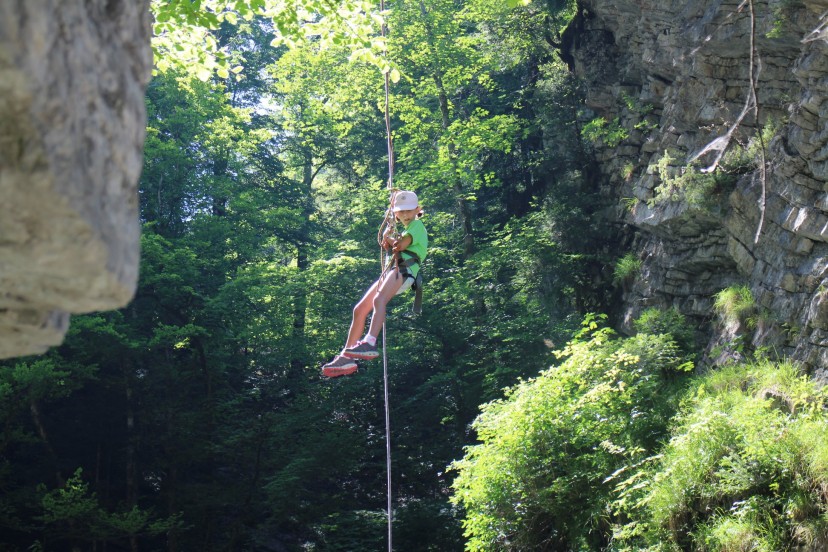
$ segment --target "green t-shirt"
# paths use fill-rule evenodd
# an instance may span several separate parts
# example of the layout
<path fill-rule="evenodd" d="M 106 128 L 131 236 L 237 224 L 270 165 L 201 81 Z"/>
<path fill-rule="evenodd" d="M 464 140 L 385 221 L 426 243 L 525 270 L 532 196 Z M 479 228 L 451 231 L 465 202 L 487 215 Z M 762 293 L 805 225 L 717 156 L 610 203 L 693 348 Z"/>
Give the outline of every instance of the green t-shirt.
<path fill-rule="evenodd" d="M 426 229 L 424 225 L 420 219 L 415 219 L 405 228 L 400 237 L 401 239 L 410 235 L 412 238 L 412 242 L 401 254 L 404 259 L 412 258 L 412 255 L 409 255 L 405 252 L 410 251 L 419 257 L 420 262 L 424 261 L 427 255 L 428 237 Z M 410 270 L 412 275 L 416 277 L 419 270 L 419 265 L 414 265 Z"/>

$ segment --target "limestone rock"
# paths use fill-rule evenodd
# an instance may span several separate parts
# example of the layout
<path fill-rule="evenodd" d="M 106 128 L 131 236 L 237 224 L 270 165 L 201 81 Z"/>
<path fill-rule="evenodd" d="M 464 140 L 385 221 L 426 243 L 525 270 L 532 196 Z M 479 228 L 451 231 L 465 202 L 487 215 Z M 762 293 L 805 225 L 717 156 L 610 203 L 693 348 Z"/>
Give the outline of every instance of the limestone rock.
<path fill-rule="evenodd" d="M 677 307 L 699 326 L 708 326 L 709 351 L 736 338 L 712 323 L 712 296 L 729 285 L 748 284 L 762 309 L 762 323 L 741 341 L 794 357 L 822 378 L 828 371 L 828 303 L 824 289 L 828 286 L 828 34 L 828 20 L 824 0 L 755 2 L 756 51 L 761 59 L 757 89 L 759 120 L 746 103 L 750 93 L 751 19 L 747 3 L 730 0 L 583 0 L 574 27 L 580 30 L 568 54 L 577 75 L 586 80 L 586 106 L 609 121 L 617 117 L 632 137 L 614 150 L 598 144 L 596 158 L 608 183 L 608 204 L 632 195 L 640 201 L 622 220 L 634 233 L 633 248 L 643 261 L 642 276 L 625 291 L 624 327 L 644 308 L 654 305 Z M 725 146 L 746 145 L 760 128 L 774 126 L 776 135 L 767 146 L 767 173 L 763 183 L 756 155 L 725 190 L 717 184 L 707 192 L 707 205 L 684 200 L 659 201 L 660 172 L 653 168 L 666 152 L 685 167 L 696 153 L 711 150 L 698 160 L 706 167 Z M 635 125 L 646 121 L 650 132 L 633 134 Z M 635 168 L 632 177 L 621 167 L 632 162 Z M 639 106 L 629 108 L 629 97 Z M 738 122 L 730 138 L 727 133 Z"/>
<path fill-rule="evenodd" d="M 61 342 L 68 325 L 68 314 L 115 308 L 125 305 L 135 293 L 139 258 L 139 232 L 137 183 L 141 168 L 145 123 L 144 93 L 151 71 L 149 0 L 5 0 L 0 3 L 0 245 L 0 358 L 36 353 Z"/>

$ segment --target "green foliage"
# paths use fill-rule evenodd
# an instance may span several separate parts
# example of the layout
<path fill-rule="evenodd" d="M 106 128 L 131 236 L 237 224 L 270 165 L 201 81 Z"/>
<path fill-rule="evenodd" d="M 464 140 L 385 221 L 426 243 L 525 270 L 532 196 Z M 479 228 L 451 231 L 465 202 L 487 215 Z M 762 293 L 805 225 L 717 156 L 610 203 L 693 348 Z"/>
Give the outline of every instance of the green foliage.
<path fill-rule="evenodd" d="M 782 0 L 773 6 L 772 12 L 771 27 L 765 34 L 766 38 L 775 39 L 783 38 L 786 33 L 792 32 L 793 26 L 793 18 L 797 11 L 804 9 L 804 3 L 800 0 Z"/>
<path fill-rule="evenodd" d="M 659 177 L 660 183 L 654 190 L 654 197 L 647 202 L 652 206 L 665 201 L 685 201 L 688 205 L 698 208 L 713 208 L 717 197 L 733 188 L 738 177 L 758 168 L 763 157 L 760 150 L 768 145 L 779 129 L 779 123 L 770 118 L 760 130 L 760 134 L 751 137 L 746 145 L 733 142 L 716 168 L 711 172 L 701 169 L 698 163 L 682 166 L 676 165 L 678 153 L 666 151 L 652 169 Z"/>
<path fill-rule="evenodd" d="M 644 310 L 634 322 L 634 326 L 637 332 L 655 335 L 666 334 L 672 337 L 685 353 L 695 352 L 695 334 L 694 330 L 684 315 L 679 312 L 677 308 L 673 307 L 663 309 L 652 307 Z"/>
<path fill-rule="evenodd" d="M 614 148 L 629 137 L 628 127 L 643 131 L 651 131 L 658 127 L 649 115 L 654 107 L 650 104 L 641 104 L 638 100 L 627 93 L 622 91 L 617 99 L 619 108 L 628 124 L 622 124 L 621 117 L 615 117 L 612 121 L 608 121 L 606 117 L 598 117 L 586 122 L 581 131 L 581 135 L 588 143 L 603 143 L 606 147 Z M 628 180 L 632 171 L 632 164 L 626 164 L 623 170 L 623 177 Z M 631 119 L 636 122 L 629 121 Z"/>
<path fill-rule="evenodd" d="M 684 549 L 717 550 L 781 550 L 805 546 L 819 549 L 826 544 L 825 514 L 828 503 L 823 492 L 828 449 L 825 445 L 826 393 L 790 364 L 763 363 L 748 365 L 734 365 L 712 372 L 698 381 L 684 403 L 669 442 L 658 461 L 643 472 L 646 484 L 642 486 L 639 515 L 635 517 L 646 539 L 627 542 L 635 550 L 661 542 Z"/>
<path fill-rule="evenodd" d="M 759 167 L 762 157 L 761 148 L 767 148 L 773 138 L 777 133 L 781 125 L 779 121 L 770 117 L 760 129 L 758 133 L 750 137 L 746 144 L 733 143 L 723 157 L 720 166 L 722 171 L 727 174 L 737 176 L 755 170 Z"/>
<path fill-rule="evenodd" d="M 175 0 L 152 0 L 151 5 L 154 20 L 152 43 L 157 71 L 164 72 L 171 70 L 184 71 L 205 82 L 215 74 L 221 79 L 228 79 L 232 76 L 237 80 L 244 78 L 244 59 L 235 51 L 230 50 L 222 35 L 231 27 L 249 28 L 266 20 L 274 35 L 270 46 L 286 45 L 295 48 L 312 43 L 324 50 L 330 48 L 346 48 L 350 53 L 350 59 L 368 62 L 390 76 L 395 83 L 400 79 L 400 72 L 387 58 L 387 41 L 381 36 L 380 29 L 389 13 L 381 13 L 377 0 L 300 0 L 288 3 L 274 0 L 202 0 L 198 2 Z M 511 9 L 528 4 L 529 0 L 509 0 L 503 4 Z"/>
<path fill-rule="evenodd" d="M 755 327 L 756 320 L 753 316 L 756 312 L 756 303 L 750 288 L 746 285 L 733 285 L 718 292 L 714 298 L 714 310 L 725 325 L 733 327 L 746 323 L 748 327 Z"/>
<path fill-rule="evenodd" d="M 500 231 L 490 233 L 490 241 L 466 262 L 461 273 L 472 277 L 455 277 L 451 271 L 431 270 L 428 285 L 433 294 L 430 309 L 425 314 L 428 324 L 445 328 L 439 333 L 445 354 L 460 361 L 472 386 L 479 387 L 481 393 L 474 405 L 467 405 L 473 413 L 479 402 L 499 396 L 503 387 L 511 385 L 517 378 L 536 375 L 544 366 L 549 341 L 562 343 L 571 332 L 571 323 L 566 319 L 576 306 L 571 303 L 576 282 L 571 278 L 578 270 L 578 259 L 566 254 L 548 234 L 547 226 L 550 215 L 547 211 L 539 211 L 522 218 L 515 218 Z M 437 250 L 433 264 L 446 267 L 446 252 Z M 514 362 L 514 358 L 522 358 L 522 362 Z M 440 238 L 437 243 L 445 242 L 445 238 Z M 555 279 L 549 274 L 559 274 Z"/>
<path fill-rule="evenodd" d="M 618 285 L 629 282 L 638 276 L 640 273 L 642 262 L 634 253 L 627 253 L 616 262 L 613 277 L 614 282 Z"/>
<path fill-rule="evenodd" d="M 64 486 L 47 492 L 41 487 L 42 496 L 41 500 L 42 514 L 38 517 L 44 523 L 44 531 L 50 544 L 60 541 L 82 541 L 91 542 L 103 540 L 117 541 L 142 536 L 151 536 L 160 535 L 180 527 L 180 520 L 175 516 L 165 519 L 157 519 L 150 511 L 142 510 L 136 506 L 117 512 L 111 512 L 102 506 L 95 493 L 89 491 L 88 484 L 82 479 L 82 471 L 80 467 L 66 482 Z"/>
<path fill-rule="evenodd" d="M 618 117 L 609 122 L 603 117 L 598 117 L 585 124 L 581 132 L 583 138 L 589 142 L 594 143 L 600 142 L 608 147 L 613 148 L 617 146 L 630 135 L 628 131 L 621 125 Z"/>
<path fill-rule="evenodd" d="M 732 187 L 734 181 L 733 176 L 718 168 L 712 173 L 704 172 L 696 166 L 674 166 L 676 159 L 669 151 L 666 151 L 655 165 L 655 170 L 659 177 L 660 183 L 654 190 L 654 197 L 647 202 L 652 206 L 665 201 L 685 201 L 690 207 L 701 208 L 710 208 L 715 205 L 714 200 L 715 196 Z"/>
<path fill-rule="evenodd" d="M 466 509 L 464 524 L 468 550 L 533 550 L 551 546 L 556 549 L 598 549 L 604 541 L 603 527 L 611 494 L 605 480 L 617 470 L 648 457 L 664 434 L 674 405 L 669 399 L 675 391 L 672 380 L 677 370 L 684 370 L 675 344 L 666 336 L 641 335 L 628 339 L 617 339 L 611 331 L 588 319 L 582 336 L 557 353 L 564 363 L 510 389 L 505 399 L 486 403 L 474 425 L 481 443 L 467 448 L 465 457 L 451 465 L 456 472 L 453 501 Z"/>
<path fill-rule="evenodd" d="M 638 130 L 647 131 L 655 130 L 659 126 L 652 119 L 647 117 L 652 113 L 654 106 L 651 104 L 642 104 L 638 99 L 633 97 L 626 92 L 622 91 L 620 95 L 622 103 L 628 112 L 636 118 L 640 120 L 634 124 L 634 128 Z"/>
<path fill-rule="evenodd" d="M 203 0 L 198 2 L 153 0 L 151 4 L 154 19 L 152 43 L 158 71 L 165 72 L 170 69 L 187 72 L 205 82 L 215 73 L 221 79 L 227 79 L 232 75 L 241 80 L 243 68 L 237 52 L 230 51 L 215 34 L 227 26 L 244 28 L 253 25 L 261 25 L 264 18 L 275 33 L 271 46 L 286 44 L 294 48 L 312 40 L 323 48 L 338 46 L 348 47 L 356 58 L 367 60 L 384 70 L 390 70 L 381 55 L 386 45 L 379 35 L 379 27 L 384 18 L 375 2 L 359 0 L 303 0 L 288 3 L 272 0 Z"/>
<path fill-rule="evenodd" d="M 372 511 L 357 511 L 344 514 L 335 513 L 331 515 L 315 528 L 319 535 L 319 546 L 309 550 L 323 550 L 333 552 L 347 552 L 362 549 L 380 550 L 385 547 L 387 530 L 386 526 L 387 518 L 382 512 Z M 366 535 L 373 535 L 372 539 L 366 539 Z"/>

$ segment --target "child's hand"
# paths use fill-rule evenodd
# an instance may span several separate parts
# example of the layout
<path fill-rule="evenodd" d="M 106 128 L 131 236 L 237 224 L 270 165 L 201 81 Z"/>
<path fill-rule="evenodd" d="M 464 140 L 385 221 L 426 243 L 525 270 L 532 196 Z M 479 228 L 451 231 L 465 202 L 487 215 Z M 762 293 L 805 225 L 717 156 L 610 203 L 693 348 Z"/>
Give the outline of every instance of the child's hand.
<path fill-rule="evenodd" d="M 411 245 L 412 241 L 412 236 L 408 235 L 400 239 L 394 241 L 392 246 L 393 252 L 398 253 L 405 250 Z"/>

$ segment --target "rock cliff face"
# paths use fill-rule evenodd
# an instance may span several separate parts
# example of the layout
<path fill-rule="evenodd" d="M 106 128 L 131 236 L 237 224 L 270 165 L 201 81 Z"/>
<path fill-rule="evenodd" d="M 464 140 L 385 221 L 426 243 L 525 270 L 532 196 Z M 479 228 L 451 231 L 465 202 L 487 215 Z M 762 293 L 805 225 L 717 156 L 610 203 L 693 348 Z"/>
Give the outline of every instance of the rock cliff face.
<path fill-rule="evenodd" d="M 641 272 L 624 292 L 625 327 L 647 306 L 676 307 L 709 335 L 708 362 L 760 347 L 799 360 L 818 377 L 828 378 L 828 67 L 828 2 L 815 0 L 687 1 L 669 0 L 582 0 L 579 14 L 570 30 L 572 68 L 586 81 L 588 106 L 624 139 L 616 144 L 607 136 L 596 144 L 596 155 L 606 181 L 604 192 L 616 217 L 627 224 L 630 249 L 642 260 Z M 714 315 L 713 298 L 717 292 L 734 285 L 748 285 L 757 304 L 749 319 L 725 325 Z M 726 152 L 718 173 L 705 173 L 722 151 Z M 760 129 L 765 139 L 766 171 L 762 171 Z"/>
<path fill-rule="evenodd" d="M 145 121 L 144 92 L 151 69 L 149 0 L 5 0 L 0 3 L 0 245 L 0 358 L 42 352 L 49 346 L 60 343 L 67 328 L 69 313 L 118 308 L 130 300 L 136 287 L 139 251 L 137 181 L 141 169 Z"/>

